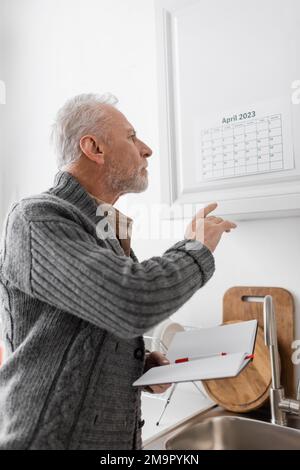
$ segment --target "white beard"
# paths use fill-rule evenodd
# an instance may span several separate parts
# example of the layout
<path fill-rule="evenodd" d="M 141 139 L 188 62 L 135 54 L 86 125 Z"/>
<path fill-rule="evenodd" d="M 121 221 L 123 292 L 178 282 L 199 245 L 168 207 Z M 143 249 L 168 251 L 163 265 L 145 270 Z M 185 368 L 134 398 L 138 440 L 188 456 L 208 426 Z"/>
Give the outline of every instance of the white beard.
<path fill-rule="evenodd" d="M 110 188 L 115 191 L 122 193 L 137 193 L 142 192 L 146 190 L 148 186 L 148 174 L 143 174 L 141 169 L 140 169 L 129 177 L 130 178 L 125 179 L 123 174 L 119 170 L 114 168 L 110 173 L 108 177 L 108 183 Z"/>

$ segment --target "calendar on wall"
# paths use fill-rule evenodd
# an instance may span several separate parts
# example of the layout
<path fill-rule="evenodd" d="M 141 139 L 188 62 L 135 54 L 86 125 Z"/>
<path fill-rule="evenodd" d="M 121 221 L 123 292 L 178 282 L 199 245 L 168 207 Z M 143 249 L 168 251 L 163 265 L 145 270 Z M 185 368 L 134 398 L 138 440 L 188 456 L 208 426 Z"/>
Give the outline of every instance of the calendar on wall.
<path fill-rule="evenodd" d="M 249 111 L 231 114 L 225 113 L 216 118 L 214 122 L 222 124 L 195 130 L 200 139 L 196 153 L 197 182 L 246 176 L 256 174 L 267 173 L 294 169 L 294 159 L 291 134 L 291 115 L 284 102 L 276 103 L 266 103 L 254 106 L 248 107 Z M 203 118 L 203 123 L 209 119 Z M 274 112 L 277 108 L 278 112 Z"/>
<path fill-rule="evenodd" d="M 174 212 L 174 218 L 179 218 L 176 210 L 192 204 L 207 204 L 213 201 L 218 202 L 217 215 L 242 219 L 300 215 L 300 105 L 293 97 L 300 83 L 300 0 L 253 0 L 247 3 L 236 0 L 156 0 L 158 66 L 160 133 L 161 198 Z"/>

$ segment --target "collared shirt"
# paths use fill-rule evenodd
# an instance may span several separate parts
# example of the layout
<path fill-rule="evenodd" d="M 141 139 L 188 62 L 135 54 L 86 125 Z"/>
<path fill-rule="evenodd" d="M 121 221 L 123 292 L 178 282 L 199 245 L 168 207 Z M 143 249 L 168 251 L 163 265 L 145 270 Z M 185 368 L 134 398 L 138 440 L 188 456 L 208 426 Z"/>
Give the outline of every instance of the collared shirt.
<path fill-rule="evenodd" d="M 89 194 L 95 201 L 99 205 L 105 205 L 109 212 L 107 218 L 115 233 L 126 256 L 130 256 L 132 227 L 133 221 L 130 217 L 125 215 L 120 211 L 112 205 L 101 200 L 89 193 Z"/>

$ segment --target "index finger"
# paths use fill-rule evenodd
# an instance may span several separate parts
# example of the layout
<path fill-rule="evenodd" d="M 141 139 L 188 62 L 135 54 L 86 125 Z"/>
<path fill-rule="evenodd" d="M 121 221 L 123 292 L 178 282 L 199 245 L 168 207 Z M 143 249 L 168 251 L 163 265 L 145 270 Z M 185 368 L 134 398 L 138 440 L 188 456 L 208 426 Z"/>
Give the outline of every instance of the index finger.
<path fill-rule="evenodd" d="M 196 215 L 196 218 L 204 218 L 210 213 L 216 209 L 218 205 L 217 203 L 211 203 L 199 211 L 198 212 Z"/>

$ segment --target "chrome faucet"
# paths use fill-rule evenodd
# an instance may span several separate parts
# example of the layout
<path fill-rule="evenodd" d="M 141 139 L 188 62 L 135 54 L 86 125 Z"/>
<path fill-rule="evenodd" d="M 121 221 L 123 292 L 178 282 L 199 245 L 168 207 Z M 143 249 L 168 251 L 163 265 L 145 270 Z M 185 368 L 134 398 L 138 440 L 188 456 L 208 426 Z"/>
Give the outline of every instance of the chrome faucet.
<path fill-rule="evenodd" d="M 270 393 L 271 419 L 272 423 L 284 426 L 287 425 L 287 420 L 286 415 L 289 413 L 300 415 L 300 381 L 299 379 L 297 390 L 297 400 L 286 398 L 284 389 L 281 384 L 280 375 L 280 364 L 278 348 L 277 333 L 277 328 L 275 312 L 273 306 L 273 301 L 272 296 L 268 295 L 264 297 L 264 327 L 265 343 L 269 348 L 271 365 L 272 381 Z"/>

